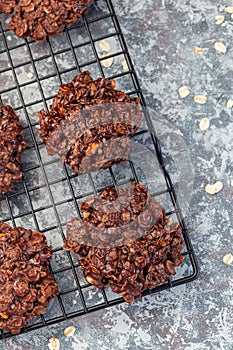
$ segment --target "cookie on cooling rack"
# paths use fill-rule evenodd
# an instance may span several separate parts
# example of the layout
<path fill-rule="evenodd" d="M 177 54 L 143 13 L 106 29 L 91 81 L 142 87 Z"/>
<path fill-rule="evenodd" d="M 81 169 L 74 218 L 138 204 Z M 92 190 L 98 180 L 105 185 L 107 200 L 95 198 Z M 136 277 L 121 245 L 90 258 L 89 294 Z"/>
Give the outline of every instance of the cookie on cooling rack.
<path fill-rule="evenodd" d="M 39 122 L 40 126 L 39 135 L 45 143 L 49 155 L 59 155 L 63 163 L 68 164 L 75 173 L 83 173 L 91 171 L 95 171 L 101 168 L 106 168 L 118 162 L 127 160 L 131 150 L 131 146 L 129 137 L 133 136 L 141 124 L 142 114 L 140 110 L 140 103 L 139 98 L 133 98 L 121 91 L 115 90 L 115 81 L 103 78 L 95 80 L 92 79 L 89 72 L 82 72 L 73 79 L 70 83 L 61 85 L 57 95 L 54 99 L 52 104 L 48 113 L 44 110 L 39 111 Z"/>
<path fill-rule="evenodd" d="M 20 167 L 20 162 L 21 154 L 27 146 L 27 142 L 23 141 L 22 134 L 23 130 L 18 117 L 15 113 L 11 106 L 7 105 L 2 105 L 0 108 L 0 194 L 5 194 L 13 189 L 14 184 L 21 180 L 23 174 Z"/>
<path fill-rule="evenodd" d="M 16 334 L 20 332 L 21 328 L 28 326 L 28 320 L 44 313 L 51 299 L 58 294 L 58 286 L 53 277 L 49 272 L 48 268 L 50 259 L 52 255 L 51 249 L 47 244 L 44 234 L 19 227 L 13 228 L 6 224 L 0 221 L 0 329 Z"/>
<path fill-rule="evenodd" d="M 4 0 L 0 0 L 0 12 L 4 12 L 8 14 L 14 13 L 8 25 L 8 29 L 14 31 L 15 35 L 22 38 L 29 37 L 35 41 L 43 41 L 48 36 L 53 36 L 59 34 L 61 34 L 65 26 L 75 22 L 80 19 L 82 14 L 86 13 L 88 6 L 95 0 L 66 0 L 62 1 L 58 0 L 14 0 L 8 1 Z"/>
<path fill-rule="evenodd" d="M 83 220 L 73 219 L 67 224 L 67 239 L 63 248 L 79 255 L 79 263 L 82 268 L 84 276 L 89 283 L 99 288 L 103 289 L 109 284 L 113 292 L 120 293 L 127 303 L 138 299 L 146 289 L 152 290 L 158 285 L 164 283 L 169 280 L 170 276 L 175 274 L 175 268 L 181 264 L 184 259 L 181 253 L 184 242 L 182 236 L 182 230 L 180 225 L 165 217 L 165 210 L 154 198 L 150 198 L 148 191 L 141 185 L 132 183 L 132 188 L 122 188 L 119 196 L 114 189 L 105 189 L 99 196 L 90 198 L 80 206 L 83 213 Z"/>

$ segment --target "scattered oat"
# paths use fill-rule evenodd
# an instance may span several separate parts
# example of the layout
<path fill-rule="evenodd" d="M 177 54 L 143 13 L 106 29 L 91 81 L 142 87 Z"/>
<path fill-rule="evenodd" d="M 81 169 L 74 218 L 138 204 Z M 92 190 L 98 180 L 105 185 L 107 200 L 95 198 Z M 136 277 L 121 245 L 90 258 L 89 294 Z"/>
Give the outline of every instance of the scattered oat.
<path fill-rule="evenodd" d="M 180 97 L 180 98 L 184 98 L 188 96 L 190 94 L 190 90 L 188 86 L 183 86 L 178 89 L 178 93 Z"/>
<path fill-rule="evenodd" d="M 233 6 L 229 6 L 225 7 L 224 11 L 228 13 L 233 14 Z"/>
<path fill-rule="evenodd" d="M 230 109 L 231 108 L 233 107 L 233 100 L 229 99 L 227 102 L 227 103 L 226 107 Z"/>
<path fill-rule="evenodd" d="M 233 14 L 231 14 L 231 18 L 233 19 Z"/>
<path fill-rule="evenodd" d="M 221 181 L 217 181 L 215 184 L 211 185 L 212 184 L 207 184 L 205 187 L 205 191 L 209 194 L 215 194 L 221 191 L 223 187 L 223 183 Z"/>
<path fill-rule="evenodd" d="M 174 220 L 173 222 L 173 218 L 169 217 L 167 220 L 167 224 L 169 225 L 173 224 Z"/>
<path fill-rule="evenodd" d="M 210 125 L 210 122 L 208 118 L 204 118 L 200 120 L 199 126 L 200 130 L 204 131 L 208 129 Z"/>
<path fill-rule="evenodd" d="M 8 37 L 7 35 L 7 40 L 11 41 L 12 39 L 10 35 Z"/>
<path fill-rule="evenodd" d="M 109 52 L 111 49 L 110 45 L 109 44 L 109 43 L 104 40 L 101 40 L 99 43 L 99 47 L 101 51 Z"/>
<path fill-rule="evenodd" d="M 231 254 L 226 254 L 223 258 L 223 263 L 227 265 L 230 265 L 233 261 L 233 255 Z"/>
<path fill-rule="evenodd" d="M 54 337 L 50 338 L 49 341 L 48 346 L 50 350 L 59 350 L 60 348 L 60 343 L 58 339 Z"/>
<path fill-rule="evenodd" d="M 225 17 L 221 15 L 217 15 L 216 17 L 215 15 L 216 23 L 216 24 L 220 24 L 219 25 L 223 23 L 225 19 Z"/>
<path fill-rule="evenodd" d="M 64 335 L 67 337 L 73 336 L 75 332 L 75 327 L 74 326 L 71 326 L 67 327 L 64 331 Z"/>
<path fill-rule="evenodd" d="M 101 61 L 101 63 L 104 67 L 108 68 L 109 67 L 113 64 L 113 57 L 110 57 L 106 59 Z M 100 57 L 102 58 L 107 57 L 107 56 L 108 55 L 104 54 Z"/>
<path fill-rule="evenodd" d="M 32 79 L 33 75 L 33 73 L 29 72 L 27 75 L 28 78 L 31 79 Z"/>
<path fill-rule="evenodd" d="M 219 42 L 215 42 L 214 46 L 215 50 L 222 53 L 226 53 L 227 49 L 225 45 L 223 43 Z"/>
<path fill-rule="evenodd" d="M 129 68 L 128 69 L 128 65 L 126 61 L 127 60 L 123 60 L 121 63 L 123 67 L 123 70 L 127 71 Z"/>
<path fill-rule="evenodd" d="M 233 188 L 233 180 L 231 180 L 231 185 Z"/>
<path fill-rule="evenodd" d="M 194 53 L 201 54 L 205 53 L 204 52 L 204 49 L 199 47 L 194 47 L 193 49 Z"/>
<path fill-rule="evenodd" d="M 194 97 L 194 101 L 199 104 L 205 104 L 208 100 L 206 96 L 202 95 L 195 95 Z"/>

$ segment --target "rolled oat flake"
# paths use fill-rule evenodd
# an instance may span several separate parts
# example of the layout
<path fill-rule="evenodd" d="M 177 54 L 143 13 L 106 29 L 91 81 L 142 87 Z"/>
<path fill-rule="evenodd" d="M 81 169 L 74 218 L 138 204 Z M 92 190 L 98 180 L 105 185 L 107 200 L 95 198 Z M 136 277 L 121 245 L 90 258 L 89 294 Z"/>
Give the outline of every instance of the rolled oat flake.
<path fill-rule="evenodd" d="M 233 6 L 229 6 L 225 7 L 224 11 L 227 13 L 233 14 Z"/>
<path fill-rule="evenodd" d="M 190 90 L 188 86 L 183 86 L 178 89 L 178 93 L 180 97 L 180 98 L 184 98 L 188 96 L 190 94 Z"/>
<path fill-rule="evenodd" d="M 112 49 L 111 48 L 109 44 L 109 43 L 104 40 L 102 40 L 99 42 L 99 46 L 100 50 L 108 52 Z"/>
<path fill-rule="evenodd" d="M 233 255 L 231 254 L 226 254 L 223 258 L 223 260 L 224 264 L 229 265 L 233 262 Z"/>
<path fill-rule="evenodd" d="M 66 337 L 70 337 L 74 335 L 75 331 L 75 327 L 74 326 L 70 326 L 68 327 L 64 330 L 64 334 Z"/>
<path fill-rule="evenodd" d="M 205 131 L 209 128 L 210 124 L 210 123 L 209 119 L 205 117 L 206 118 L 201 119 L 199 125 L 199 127 L 201 131 Z"/>
<path fill-rule="evenodd" d="M 50 350 L 60 350 L 60 343 L 58 339 L 54 337 L 50 338 L 49 341 L 48 346 Z"/>
<path fill-rule="evenodd" d="M 224 16 L 218 15 L 216 17 L 215 15 L 216 23 L 217 24 L 222 24 L 223 23 L 225 19 Z"/>
<path fill-rule="evenodd" d="M 231 99 L 230 98 L 227 102 L 226 108 L 227 107 L 229 109 L 231 109 L 233 106 L 233 100 Z"/>
<path fill-rule="evenodd" d="M 227 49 L 225 45 L 223 43 L 219 42 L 215 42 L 214 46 L 215 50 L 221 53 L 226 53 Z"/>
<path fill-rule="evenodd" d="M 220 181 L 215 182 L 217 183 L 210 185 L 212 184 L 207 184 L 205 187 L 205 191 L 209 194 L 215 194 L 221 191 L 223 187 L 223 183 Z"/>
<path fill-rule="evenodd" d="M 205 104 L 208 100 L 206 96 L 202 95 L 198 95 L 194 96 L 194 101 L 199 104 Z"/>
<path fill-rule="evenodd" d="M 204 49 L 199 47 L 194 47 L 193 49 L 194 53 L 199 54 L 203 54 L 204 53 Z"/>
<path fill-rule="evenodd" d="M 101 61 L 102 66 L 107 67 L 105 68 L 109 68 L 113 63 L 113 57 L 108 57 L 110 58 L 107 58 Z M 104 58 L 108 56 L 109 55 L 104 54 L 100 57 L 103 58 Z"/>

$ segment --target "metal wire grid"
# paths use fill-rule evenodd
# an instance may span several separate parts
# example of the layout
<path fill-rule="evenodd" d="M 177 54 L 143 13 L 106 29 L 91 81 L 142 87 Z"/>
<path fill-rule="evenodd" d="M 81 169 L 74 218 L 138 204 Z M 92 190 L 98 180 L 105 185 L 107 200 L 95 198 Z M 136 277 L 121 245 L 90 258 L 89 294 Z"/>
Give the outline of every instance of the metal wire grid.
<path fill-rule="evenodd" d="M 43 107 L 47 108 L 61 83 L 69 82 L 80 71 L 89 70 L 94 78 L 101 76 L 116 79 L 118 88 L 122 88 L 130 94 L 140 96 L 142 105 L 146 106 L 123 35 L 118 22 L 111 0 L 99 0 L 90 7 L 88 14 L 77 23 L 66 28 L 61 36 L 50 38 L 42 43 L 34 43 L 29 40 L 22 40 L 17 38 L 9 31 L 5 29 L 5 16 L 1 15 L 2 23 L 0 29 L 1 40 L 0 45 L 1 62 L 0 71 L 0 82 L 1 102 L 11 104 L 20 116 L 24 127 L 24 136 L 29 144 L 28 149 L 23 154 L 22 165 L 24 172 L 24 177 L 22 182 L 16 185 L 14 191 L 5 196 L 0 196 L 0 219 L 14 226 L 20 225 L 44 232 L 48 241 L 53 247 L 53 256 L 51 264 L 51 270 L 59 284 L 60 295 L 52 301 L 44 315 L 32 321 L 31 325 L 23 332 L 49 325 L 80 315 L 123 302 L 123 299 L 108 289 L 101 291 L 90 285 L 84 279 L 80 268 L 72 254 L 61 249 L 65 236 L 65 224 L 69 218 L 65 215 L 80 216 L 79 204 L 84 198 L 98 193 L 107 186 L 114 186 L 118 189 L 122 186 L 129 184 L 132 180 L 137 182 L 141 180 L 132 161 L 119 165 L 121 172 L 116 172 L 117 167 L 102 171 L 102 175 L 95 174 L 75 175 L 66 166 L 62 166 L 57 157 L 48 157 L 44 145 L 38 137 L 35 130 L 38 125 L 37 112 Z M 188 282 L 196 278 L 198 270 L 195 258 L 172 183 L 169 175 L 166 171 L 159 143 L 153 133 L 153 126 L 149 115 L 145 112 L 145 119 L 147 123 L 147 129 L 137 133 L 136 138 L 146 135 L 153 147 L 158 160 L 158 167 L 163 175 L 165 187 L 156 191 L 155 195 L 159 200 L 166 197 L 167 208 L 171 208 L 166 215 L 174 215 L 182 226 L 185 243 L 184 255 L 185 259 L 184 268 L 178 268 L 176 277 L 166 283 L 157 287 L 153 292 L 145 291 L 145 295 Z M 98 49 L 98 43 L 103 39 L 110 42 L 114 50 L 106 57 L 102 57 Z M 113 69 L 106 68 L 102 65 L 102 61 L 107 58 L 113 58 L 114 62 Z M 129 69 L 125 70 L 121 64 L 125 60 Z M 10 337 L 11 333 L 2 333 L 0 337 Z"/>

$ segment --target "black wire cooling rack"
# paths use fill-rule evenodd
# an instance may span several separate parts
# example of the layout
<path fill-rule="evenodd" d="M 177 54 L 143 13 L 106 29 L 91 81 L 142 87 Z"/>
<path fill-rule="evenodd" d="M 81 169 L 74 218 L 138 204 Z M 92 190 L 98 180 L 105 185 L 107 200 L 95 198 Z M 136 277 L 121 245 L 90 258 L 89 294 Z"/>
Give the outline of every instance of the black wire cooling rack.
<path fill-rule="evenodd" d="M 5 196 L 0 196 L 0 219 L 14 226 L 23 226 L 44 232 L 53 249 L 53 257 L 51 263 L 51 270 L 59 285 L 60 295 L 52 301 L 44 315 L 32 321 L 30 326 L 22 332 L 40 328 L 77 316 L 123 302 L 122 298 L 107 289 L 102 291 L 88 284 L 83 277 L 82 272 L 73 255 L 61 248 L 65 237 L 65 224 L 71 217 L 80 215 L 79 205 L 86 197 L 98 193 L 107 186 L 122 187 L 134 181 L 143 183 L 143 175 L 131 160 L 103 171 L 78 176 L 74 174 L 55 157 L 48 157 L 44 146 L 37 134 L 38 119 L 37 112 L 42 108 L 47 108 L 55 96 L 60 84 L 69 82 L 79 71 L 89 70 L 94 78 L 101 76 L 116 79 L 118 88 L 134 96 L 139 96 L 143 107 L 145 103 L 124 38 L 117 19 L 111 0 L 98 0 L 89 9 L 88 14 L 77 23 L 66 28 L 62 35 L 48 39 L 44 42 L 38 43 L 20 39 L 6 29 L 6 15 L 1 14 L 0 41 L 0 83 L 1 103 L 11 104 L 17 112 L 24 127 L 24 137 L 29 145 L 22 158 L 22 166 L 24 173 L 23 181 L 15 186 L 14 191 Z M 152 121 L 146 112 L 147 130 L 139 131 L 134 138 L 150 142 L 150 149 L 157 160 L 157 169 L 162 175 L 163 180 L 153 193 L 165 207 L 168 215 L 173 216 L 182 226 L 185 245 L 183 252 L 185 259 L 181 267 L 177 268 L 177 273 L 171 280 L 152 291 L 144 291 L 143 296 L 188 282 L 197 277 L 198 268 L 182 215 L 170 177 L 166 170 L 158 140 L 154 135 Z M 107 57 L 101 51 L 100 41 L 106 40 L 110 47 Z M 105 59 L 110 59 L 109 67 L 102 63 Z M 2 332 L 0 337 L 10 337 L 11 334 Z"/>

